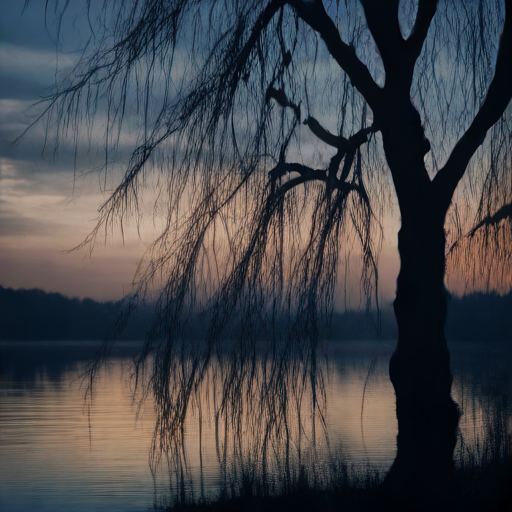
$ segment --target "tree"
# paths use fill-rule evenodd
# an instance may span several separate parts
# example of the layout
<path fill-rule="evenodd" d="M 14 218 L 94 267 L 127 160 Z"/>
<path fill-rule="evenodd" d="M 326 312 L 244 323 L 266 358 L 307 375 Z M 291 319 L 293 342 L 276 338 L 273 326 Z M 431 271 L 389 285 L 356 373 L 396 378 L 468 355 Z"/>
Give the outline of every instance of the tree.
<path fill-rule="evenodd" d="M 282 360 L 292 352 L 297 356 L 287 386 L 310 386 L 317 401 L 318 315 L 331 309 L 338 266 L 345 248 L 357 240 L 362 258 L 362 284 L 369 306 L 377 297 L 377 261 L 382 217 L 389 205 L 386 196 L 394 187 L 402 220 L 398 240 L 401 263 L 394 306 L 399 331 L 397 348 L 389 367 L 396 394 L 399 430 L 397 458 L 385 484 L 395 496 L 407 492 L 406 504 L 419 492 L 429 494 L 423 506 L 436 508 L 450 487 L 459 411 L 451 398 L 450 359 L 444 332 L 446 314 L 445 269 L 447 262 L 447 227 L 450 231 L 451 261 L 467 263 L 468 254 L 477 254 L 476 266 L 493 254 L 505 269 L 510 259 L 512 191 L 511 154 L 511 119 L 505 112 L 512 96 L 512 1 L 389 1 L 256 0 L 236 1 L 147 0 L 104 5 L 95 34 L 69 78 L 57 85 L 43 116 L 59 142 L 69 134 L 76 138 L 99 114 L 106 113 L 104 137 L 108 165 L 122 139 L 125 116 L 139 113 L 141 122 L 137 143 L 123 177 L 100 209 L 97 226 L 83 245 L 93 246 L 101 229 L 123 224 L 130 213 L 141 214 L 144 186 L 156 179 L 159 194 L 154 207 L 166 217 L 164 228 L 140 265 L 126 314 L 135 308 L 157 277 L 164 276 L 157 317 L 139 359 L 140 369 L 151 354 L 156 360 L 150 382 L 159 406 L 158 431 L 160 442 L 184 420 L 192 392 L 205 375 L 219 341 L 232 323 L 237 323 L 234 370 L 225 377 L 225 398 L 236 411 L 236 391 L 254 375 L 256 344 L 262 338 L 271 340 L 272 368 L 263 381 L 264 397 L 282 377 Z M 191 311 L 202 311 L 208 328 L 202 333 L 190 328 Z M 283 338 L 276 324 L 284 310 L 289 334 Z M 507 244 L 499 250 L 495 240 Z"/>

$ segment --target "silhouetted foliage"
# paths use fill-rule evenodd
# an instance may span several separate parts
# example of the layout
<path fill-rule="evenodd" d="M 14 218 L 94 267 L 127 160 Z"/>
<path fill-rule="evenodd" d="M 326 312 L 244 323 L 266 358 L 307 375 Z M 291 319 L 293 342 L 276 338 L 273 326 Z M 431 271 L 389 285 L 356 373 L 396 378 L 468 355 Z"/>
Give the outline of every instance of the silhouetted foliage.
<path fill-rule="evenodd" d="M 299 401 L 308 392 L 318 413 L 322 416 L 323 377 L 317 366 L 318 348 L 324 336 L 319 319 L 330 317 L 339 267 L 351 252 L 361 257 L 361 287 L 368 309 L 378 298 L 377 260 L 383 216 L 395 191 L 402 221 L 398 244 L 401 262 L 394 305 L 398 329 L 398 347 L 389 367 L 396 394 L 400 431 L 397 461 L 387 481 L 392 488 L 398 481 L 409 495 L 401 498 L 408 505 L 429 487 L 440 491 L 425 497 L 422 507 L 435 507 L 452 478 L 449 453 L 453 453 L 458 412 L 451 399 L 450 360 L 444 333 L 447 306 L 444 286 L 447 232 L 451 247 L 451 268 L 470 267 L 496 285 L 510 282 L 512 176 L 510 169 L 512 119 L 505 113 L 512 96 L 512 0 L 471 1 L 437 0 L 400 1 L 256 0 L 237 1 L 147 0 L 104 4 L 97 19 L 86 2 L 94 33 L 72 74 L 56 86 L 43 115 L 56 146 L 68 136 L 75 145 L 84 132 L 93 139 L 95 122 L 102 117 L 107 174 L 123 136 L 127 115 L 138 120 L 137 140 L 124 174 L 99 210 L 98 225 L 82 245 L 92 248 L 100 234 L 143 214 L 144 191 L 157 184 L 154 213 L 163 212 L 164 228 L 141 262 L 120 328 L 154 284 L 163 283 L 154 321 L 138 360 L 137 375 L 155 395 L 158 413 L 154 453 L 179 453 L 181 424 L 226 335 L 226 327 L 237 322 L 231 369 L 224 370 L 223 400 L 219 412 L 232 419 L 248 412 L 241 409 L 240 394 L 260 396 L 253 416 L 268 426 L 260 456 L 281 438 L 292 397 Z M 275 332 L 276 318 L 287 318 L 288 335 Z M 204 334 L 196 336 L 197 313 L 204 319 Z M 104 346 L 107 353 L 115 337 L 115 331 Z"/>

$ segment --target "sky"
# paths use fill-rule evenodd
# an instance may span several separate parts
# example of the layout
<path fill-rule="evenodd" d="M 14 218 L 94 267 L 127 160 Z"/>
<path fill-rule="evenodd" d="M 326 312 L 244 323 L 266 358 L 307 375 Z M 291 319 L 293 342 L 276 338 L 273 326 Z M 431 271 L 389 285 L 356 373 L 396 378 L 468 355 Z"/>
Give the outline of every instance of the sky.
<path fill-rule="evenodd" d="M 42 107 L 37 101 L 48 94 L 52 85 L 70 71 L 78 55 L 77 51 L 85 42 L 89 32 L 84 20 L 77 20 L 75 8 L 83 3 L 73 1 L 64 19 L 58 53 L 54 35 L 56 31 L 54 12 L 48 12 L 45 28 L 45 0 L 30 0 L 28 7 L 23 11 L 24 0 L 0 1 L 0 286 L 16 288 L 39 288 L 73 297 L 88 297 L 98 300 L 118 300 L 129 292 L 138 261 L 155 237 L 157 230 L 148 224 L 138 237 L 133 229 L 128 229 L 124 241 L 118 233 L 96 246 L 92 254 L 86 249 L 68 252 L 84 240 L 94 226 L 98 207 L 106 198 L 101 189 L 101 175 L 90 170 L 102 164 L 102 145 L 79 152 L 76 167 L 73 147 L 63 145 L 55 155 L 50 144 L 43 154 L 45 135 L 43 123 L 36 124 L 17 144 L 13 143 L 36 118 Z M 399 265 L 396 247 L 396 218 L 387 230 L 380 262 L 380 294 L 385 302 L 392 301 Z M 355 270 L 348 283 L 349 308 L 360 306 L 359 276 Z"/>
<path fill-rule="evenodd" d="M 56 43 L 50 34 L 56 30 L 52 23 L 53 13 L 48 13 L 48 31 L 45 27 L 45 0 L 31 0 L 27 9 L 23 12 L 24 0 L 7 1 L 1 0 L 0 6 L 0 286 L 16 288 L 39 288 L 75 297 L 89 297 L 99 300 L 117 300 L 128 292 L 138 262 L 151 238 L 139 240 L 128 231 L 124 244 L 119 236 L 97 246 L 91 256 L 87 250 L 67 252 L 82 242 L 94 226 L 97 208 L 104 199 L 97 174 L 86 172 L 98 163 L 100 148 L 92 150 L 74 165 L 74 150 L 69 147 L 61 147 L 57 156 L 51 149 L 42 156 L 44 144 L 44 126 L 37 124 L 18 144 L 13 144 L 42 109 L 40 105 L 33 106 L 41 97 L 47 95 L 56 78 L 63 76 L 76 60 L 76 53 L 70 53 L 82 44 L 87 31 L 79 25 L 72 27 L 76 13 L 70 12 L 63 25 L 63 36 L 59 53 L 59 72 L 56 77 Z"/>

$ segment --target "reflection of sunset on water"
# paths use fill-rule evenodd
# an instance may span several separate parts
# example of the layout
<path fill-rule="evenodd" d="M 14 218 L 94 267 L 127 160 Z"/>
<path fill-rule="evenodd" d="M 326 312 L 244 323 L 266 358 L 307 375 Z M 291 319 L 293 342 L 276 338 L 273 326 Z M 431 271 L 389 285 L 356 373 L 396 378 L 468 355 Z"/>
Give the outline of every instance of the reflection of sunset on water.
<path fill-rule="evenodd" d="M 22 497 L 27 506 L 43 503 L 54 510 L 63 510 L 61 504 L 77 503 L 76 510 L 111 510 L 113 504 L 127 510 L 140 510 L 168 494 L 170 477 L 171 493 L 177 492 L 182 485 L 197 497 L 215 496 L 224 491 L 230 493 L 245 479 L 266 480 L 270 493 L 288 479 L 292 481 L 298 478 L 300 466 L 305 468 L 308 478 L 327 481 L 346 464 L 355 471 L 377 471 L 382 476 L 395 458 L 396 421 L 394 393 L 387 375 L 387 364 L 394 344 L 388 342 L 342 342 L 330 344 L 328 364 L 322 363 L 326 385 L 325 430 L 318 410 L 313 414 L 310 394 L 304 393 L 299 409 L 291 393 L 287 417 L 279 413 L 269 431 L 265 422 L 269 418 L 254 400 L 258 390 L 240 395 L 240 416 L 233 415 L 232 405 L 222 409 L 219 401 L 222 377 L 230 369 L 215 362 L 193 400 L 183 433 L 183 444 L 176 444 L 157 468 L 153 484 L 148 458 L 155 425 L 154 403 L 151 397 L 138 409 L 140 395 L 133 401 L 130 358 L 118 355 L 111 358 L 98 376 L 90 409 L 83 400 L 85 390 L 79 378 L 87 358 L 70 358 L 57 367 L 48 365 L 56 356 L 59 347 L 30 347 L 39 354 L 34 367 L 23 367 L 11 357 L 24 348 L 1 345 L 0 407 L 2 411 L 0 446 L 0 493 L 3 504 Z M 512 393 L 510 377 L 511 355 L 507 344 L 453 344 L 454 396 L 463 411 L 460 426 L 463 442 L 459 441 L 455 456 L 457 465 L 469 457 L 485 457 L 506 451 L 506 431 L 510 432 L 512 413 L 508 399 Z M 74 354 L 86 350 L 75 343 Z M 89 347 L 88 358 L 95 352 Z"/>

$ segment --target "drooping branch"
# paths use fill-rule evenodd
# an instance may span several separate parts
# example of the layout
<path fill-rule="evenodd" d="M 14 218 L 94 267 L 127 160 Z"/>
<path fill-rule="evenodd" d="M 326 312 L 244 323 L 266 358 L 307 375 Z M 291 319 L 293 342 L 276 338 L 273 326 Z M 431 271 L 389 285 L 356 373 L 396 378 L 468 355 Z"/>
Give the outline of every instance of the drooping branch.
<path fill-rule="evenodd" d="M 512 0 L 505 0 L 506 16 L 498 52 L 494 77 L 489 87 L 485 100 L 471 125 L 455 146 L 446 164 L 439 172 L 433 181 L 442 207 L 447 210 L 457 185 L 463 176 L 471 158 L 484 141 L 487 132 L 501 117 L 512 99 L 512 35 Z"/>
<path fill-rule="evenodd" d="M 254 25 L 247 41 L 238 55 L 236 69 L 231 87 L 233 91 L 237 88 L 240 77 L 243 72 L 251 54 L 261 36 L 262 32 L 266 28 L 280 8 L 284 6 L 286 2 L 285 0 L 272 0 L 261 13 Z"/>
<path fill-rule="evenodd" d="M 512 266 L 512 204 L 510 200 L 496 211 L 485 216 L 468 231 L 464 233 L 459 227 L 457 237 L 452 243 L 448 252 L 450 263 L 455 269 L 461 269 L 467 284 L 479 282 L 488 289 L 490 282 L 495 281 L 497 289 L 509 289 Z"/>
<path fill-rule="evenodd" d="M 508 219 L 512 220 L 512 202 L 501 207 L 495 214 L 487 216 L 481 221 L 471 230 L 467 236 L 472 237 L 475 235 L 478 230 L 485 226 L 494 226 L 499 223 L 503 220 Z"/>

